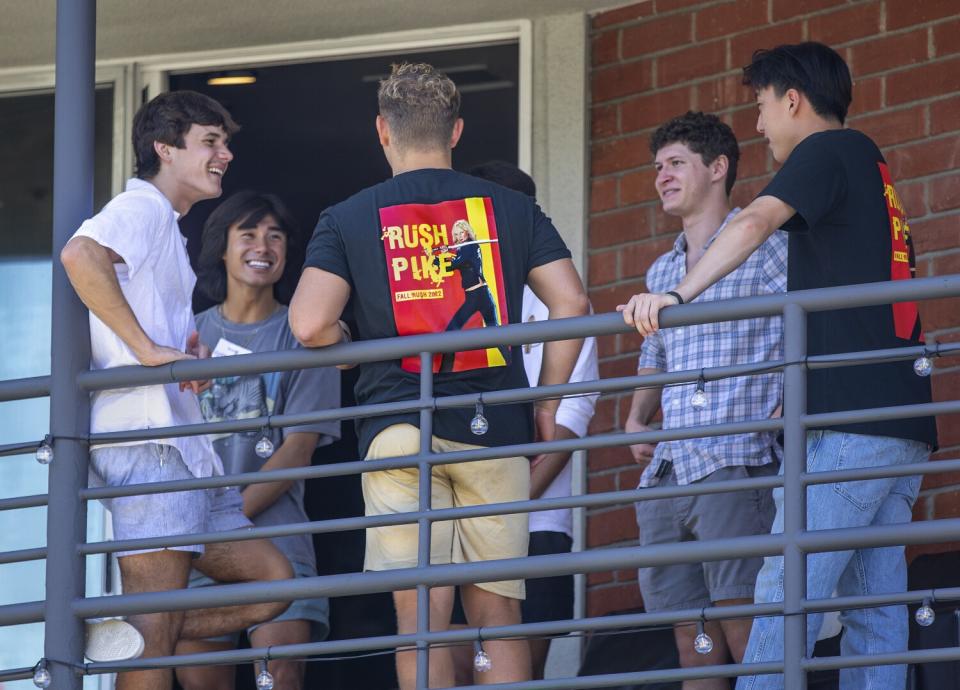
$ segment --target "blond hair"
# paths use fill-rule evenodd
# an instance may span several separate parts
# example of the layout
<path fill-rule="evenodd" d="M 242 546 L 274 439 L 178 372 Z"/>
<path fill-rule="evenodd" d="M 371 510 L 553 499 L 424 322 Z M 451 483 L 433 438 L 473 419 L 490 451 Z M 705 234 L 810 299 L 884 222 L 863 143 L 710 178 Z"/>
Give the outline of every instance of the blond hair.
<path fill-rule="evenodd" d="M 460 96 L 454 83 L 446 76 L 427 63 L 403 63 L 392 65 L 391 76 L 379 83 L 378 102 L 380 114 L 388 123 L 393 140 L 398 147 L 425 150 L 448 147 L 454 126 L 459 116 Z"/>

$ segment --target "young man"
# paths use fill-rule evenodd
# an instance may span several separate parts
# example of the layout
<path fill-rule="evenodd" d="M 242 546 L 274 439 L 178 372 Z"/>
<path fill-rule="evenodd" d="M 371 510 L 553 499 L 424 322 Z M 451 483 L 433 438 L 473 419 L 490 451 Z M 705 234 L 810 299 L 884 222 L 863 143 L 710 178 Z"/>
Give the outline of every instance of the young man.
<path fill-rule="evenodd" d="M 655 184 L 665 213 L 681 218 L 683 229 L 671 250 L 657 259 L 647 271 L 646 285 L 658 291 L 671 288 L 700 261 L 707 248 L 725 234 L 740 209 L 731 209 L 729 196 L 736 178 L 739 148 L 732 130 L 713 115 L 690 112 L 664 123 L 649 142 L 657 173 Z M 752 433 L 631 446 L 636 462 L 647 465 L 640 479 L 640 487 L 711 483 L 775 474 L 780 463 L 776 433 Z M 642 343 L 638 374 L 701 369 L 782 358 L 782 320 L 781 316 L 663 330 L 649 334 Z M 641 545 L 768 534 L 775 512 L 769 490 L 748 490 L 698 496 L 639 501 L 636 506 Z M 626 432 L 646 431 L 659 408 L 663 410 L 663 429 L 772 417 L 781 402 L 782 375 L 777 372 L 705 383 L 706 404 L 703 408 L 690 404 L 698 385 L 636 389 L 625 425 Z M 753 599 L 755 578 L 763 562 L 759 557 L 723 561 L 640 568 L 638 579 L 647 612 L 749 603 Z M 701 301 L 783 292 L 786 287 L 786 236 L 775 232 L 736 270 L 699 296 Z M 728 654 L 738 662 L 742 659 L 750 629 L 749 619 L 706 623 L 715 648 L 706 655 L 694 651 L 695 626 L 688 624 L 674 626 L 681 667 L 726 664 Z M 684 690 L 718 690 L 729 687 L 726 678 L 685 681 Z"/>
<path fill-rule="evenodd" d="M 659 309 L 694 298 L 737 266 L 780 225 L 789 232 L 789 290 L 912 278 L 914 258 L 909 230 L 886 163 L 875 144 L 861 132 L 842 128 L 853 91 L 848 67 L 837 53 L 823 44 L 805 43 L 758 51 L 744 71 L 744 82 L 756 90 L 759 113 L 757 130 L 768 139 L 774 158 L 784 165 L 768 185 L 730 224 L 693 270 L 669 289 L 675 294 L 637 294 L 623 309 L 624 320 L 646 335 L 657 330 Z M 807 432 L 807 472 L 924 462 L 936 440 L 935 419 L 929 417 L 845 425 Z M 807 413 L 930 402 L 930 380 L 916 376 L 909 361 L 808 371 Z M 807 530 L 908 523 L 920 483 L 919 476 L 811 486 L 807 491 Z M 906 303 L 807 314 L 808 354 L 815 355 L 920 345 L 921 330 L 916 303 Z M 836 588 L 840 595 L 898 592 L 906 588 L 906 571 L 902 546 L 811 554 L 807 559 L 807 598 L 828 598 Z M 908 632 L 905 606 L 844 611 L 843 653 L 881 653 L 905 650 Z M 783 658 L 783 618 L 762 618 L 755 621 L 744 661 L 757 662 Z M 905 682 L 905 665 L 841 669 L 841 685 L 846 688 L 901 688 Z M 766 558 L 757 583 L 756 602 L 779 601 L 782 597 L 783 557 Z M 739 688 L 782 687 L 782 675 L 766 675 L 740 679 Z M 811 654 L 822 615 L 809 614 L 806 653 Z M 778 508 L 773 531 L 783 531 L 783 514 Z M 773 497 L 781 503 L 783 490 L 777 489 Z"/>
<path fill-rule="evenodd" d="M 361 339 L 444 331 L 466 296 L 451 267 L 453 251 L 440 252 L 438 263 L 425 250 L 453 245 L 452 227 L 461 219 L 470 222 L 482 251 L 486 287 L 493 297 L 500 325 L 519 320 L 524 283 L 529 283 L 555 318 L 586 314 L 588 303 L 569 253 L 552 224 L 529 197 L 450 169 L 452 152 L 464 128 L 458 116 L 460 97 L 453 82 L 426 63 L 398 65 L 379 88 L 378 136 L 394 177 L 324 211 L 309 246 L 305 269 L 290 308 L 291 327 L 298 340 L 310 347 L 330 345 L 342 339 L 338 319 L 350 300 Z M 433 468 L 433 508 L 521 500 L 529 497 L 529 461 L 524 457 L 509 457 Z M 527 517 L 523 513 L 433 524 L 431 562 L 442 563 L 524 557 L 527 553 Z M 450 373 L 440 372 L 441 355 L 433 357 L 434 395 L 471 394 L 528 386 L 521 358 L 515 348 L 507 356 L 495 347 L 454 354 Z M 362 366 L 356 391 L 359 404 L 416 399 L 419 392 L 419 356 Z M 360 419 L 358 428 L 361 455 L 371 459 L 419 453 L 419 413 Z M 464 585 L 462 598 L 471 624 L 483 627 L 519 623 L 523 580 Z M 415 468 L 363 474 L 367 515 L 418 511 L 418 473 Z M 367 530 L 366 570 L 411 568 L 417 564 L 417 524 Z M 529 404 L 487 406 L 488 431 L 481 439 L 490 446 L 529 442 L 534 436 Z M 494 664 L 483 682 L 519 681 L 530 678 L 529 651 L 525 641 L 490 641 L 484 645 Z M 435 412 L 433 446 L 435 452 L 475 448 L 480 437 L 470 432 L 474 408 Z M 547 344 L 540 381 L 546 385 L 568 381 L 582 342 L 575 340 Z M 431 629 L 442 630 L 449 626 L 453 588 L 436 587 L 430 593 Z M 416 591 L 394 592 L 400 634 L 416 630 Z M 449 647 L 430 651 L 430 685 L 453 685 Z M 536 423 L 541 438 L 552 439 L 558 400 L 536 405 Z M 406 652 L 396 655 L 401 689 L 415 687 L 415 653 Z M 476 313 L 462 328 L 483 328 L 483 319 Z"/>
<path fill-rule="evenodd" d="M 200 340 L 218 356 L 293 349 L 300 347 L 289 330 L 286 307 L 298 273 L 299 238 L 294 221 L 280 200 L 272 195 L 248 191 L 235 194 L 214 210 L 204 226 L 198 269 L 198 290 L 219 304 L 197 315 Z M 301 413 L 340 407 L 340 376 L 336 368 L 326 367 L 217 379 L 200 395 L 201 410 L 206 421 Z M 340 438 L 339 422 L 325 422 L 268 431 L 275 450 L 265 459 L 256 447 L 264 432 L 256 431 L 214 437 L 214 447 L 228 474 L 310 466 L 314 449 Z M 295 601 L 281 616 L 247 630 L 251 646 L 264 648 L 322 640 L 329 630 L 329 606 L 326 597 Z M 310 521 L 303 507 L 304 480 L 250 484 L 242 492 L 244 514 L 257 526 L 298 524 Z M 218 666 L 178 668 L 177 679 L 186 690 L 233 690 L 235 683 L 235 666 Z M 292 564 L 296 577 L 316 576 L 316 559 L 311 534 L 275 538 L 273 542 Z M 305 666 L 303 660 L 271 660 L 268 667 L 277 688 L 302 689 Z M 239 634 L 224 639 L 179 642 L 178 655 L 235 648 Z M 191 588 L 217 583 L 195 571 L 190 582 Z"/>
<path fill-rule="evenodd" d="M 132 129 L 138 176 L 98 214 L 84 223 L 61 252 L 61 260 L 77 293 L 89 310 L 93 369 L 139 364 L 153 366 L 209 354 L 199 347 L 190 303 L 195 279 L 176 220 L 198 201 L 220 196 L 222 179 L 232 158 L 227 142 L 237 126 L 219 103 L 194 92 L 163 93 L 139 109 Z M 117 553 L 124 593 L 179 589 L 186 586 L 191 566 L 221 582 L 290 578 L 290 564 L 268 540 L 250 541 Z M 186 534 L 249 527 L 238 490 L 231 488 L 153 494 L 107 500 L 112 516 L 116 540 Z M 91 482 L 115 486 L 220 475 L 223 468 L 206 435 L 96 447 L 91 452 Z M 196 395 L 202 384 L 191 382 L 102 391 L 92 395 L 91 429 L 93 433 L 203 423 Z M 200 639 L 242 629 L 280 614 L 288 604 L 265 604 L 135 615 L 129 619 L 144 637 L 146 656 L 172 655 L 179 638 Z M 173 675 L 170 669 L 119 674 L 117 688 L 149 690 L 171 688 Z"/>

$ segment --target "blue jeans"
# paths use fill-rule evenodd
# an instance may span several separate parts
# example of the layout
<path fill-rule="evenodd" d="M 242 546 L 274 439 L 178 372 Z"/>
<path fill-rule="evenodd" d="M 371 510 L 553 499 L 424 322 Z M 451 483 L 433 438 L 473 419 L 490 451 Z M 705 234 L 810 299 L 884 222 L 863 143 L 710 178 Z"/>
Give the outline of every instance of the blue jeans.
<path fill-rule="evenodd" d="M 909 523 L 912 518 L 912 506 L 917 497 L 922 477 L 909 476 L 830 484 L 811 485 L 807 491 L 807 529 L 811 531 L 836 528 Z M 829 598 L 836 589 L 839 596 L 905 592 L 907 579 L 903 545 L 812 554 L 807 556 L 807 599 Z M 929 448 L 924 443 L 894 438 L 816 430 L 807 434 L 807 472 L 813 472 L 919 463 L 928 460 Z M 841 615 L 844 630 L 841 646 L 844 655 L 885 653 L 906 650 L 909 624 L 905 605 L 844 611 Z M 901 664 L 840 670 L 840 688 L 862 690 L 899 690 L 905 687 L 907 668 Z M 744 659 L 745 663 L 777 661 L 783 658 L 783 619 L 779 617 L 755 618 Z M 757 580 L 755 600 L 758 604 L 783 601 L 783 556 L 766 557 Z M 740 677 L 736 690 L 765 690 L 784 687 L 783 674 Z M 822 614 L 808 614 L 807 619 L 807 656 L 811 656 L 822 621 Z M 776 488 L 773 493 L 777 511 L 771 533 L 783 532 L 783 488 Z"/>

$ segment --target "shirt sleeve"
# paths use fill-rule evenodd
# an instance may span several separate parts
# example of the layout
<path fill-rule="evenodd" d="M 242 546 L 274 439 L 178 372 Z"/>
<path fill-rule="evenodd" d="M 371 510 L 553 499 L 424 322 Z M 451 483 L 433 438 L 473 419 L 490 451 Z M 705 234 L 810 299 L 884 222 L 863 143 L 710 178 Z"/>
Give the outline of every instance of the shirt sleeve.
<path fill-rule="evenodd" d="M 837 153 L 831 146 L 829 140 L 821 136 L 811 135 L 794 149 L 780 170 L 758 196 L 772 196 L 791 206 L 797 214 L 782 226 L 786 230 L 805 230 L 818 225 L 837 205 L 846 193 L 847 185 L 843 167 Z"/>
<path fill-rule="evenodd" d="M 545 215 L 539 206 L 535 204 L 533 212 L 533 231 L 528 270 L 561 259 L 570 258 L 571 254 L 549 217 Z"/>
<path fill-rule="evenodd" d="M 290 372 L 286 384 L 282 414 L 296 414 L 336 408 L 340 407 L 340 372 L 334 366 L 294 370 Z M 320 434 L 319 447 L 340 438 L 341 434 L 339 421 L 327 421 L 283 428 L 283 438 L 292 433 L 308 432 Z"/>
<path fill-rule="evenodd" d="M 659 330 L 645 337 L 641 345 L 640 355 L 638 361 L 638 369 L 656 369 L 662 371 L 667 371 L 667 365 L 662 333 Z"/>
<path fill-rule="evenodd" d="M 594 414 L 599 393 L 562 398 L 556 416 L 556 422 L 573 431 L 577 436 L 582 437 L 586 435 L 589 424 Z M 570 383 L 599 380 L 596 338 L 588 337 L 584 341 L 573 372 L 570 378 Z"/>
<path fill-rule="evenodd" d="M 128 277 L 132 278 L 158 255 L 155 249 L 163 229 L 164 215 L 170 212 L 161 201 L 150 194 L 133 192 L 127 192 L 116 197 L 95 216 L 85 221 L 75 233 L 73 237 L 87 237 L 118 254 L 127 266 Z"/>
<path fill-rule="evenodd" d="M 336 220 L 328 209 L 321 214 L 312 237 L 307 247 L 304 268 L 311 267 L 320 269 L 338 275 L 353 286 L 345 249 Z"/>
<path fill-rule="evenodd" d="M 761 269 L 765 284 L 768 290 L 773 293 L 787 292 L 788 240 L 784 231 L 778 229 L 763 244 L 763 258 Z"/>

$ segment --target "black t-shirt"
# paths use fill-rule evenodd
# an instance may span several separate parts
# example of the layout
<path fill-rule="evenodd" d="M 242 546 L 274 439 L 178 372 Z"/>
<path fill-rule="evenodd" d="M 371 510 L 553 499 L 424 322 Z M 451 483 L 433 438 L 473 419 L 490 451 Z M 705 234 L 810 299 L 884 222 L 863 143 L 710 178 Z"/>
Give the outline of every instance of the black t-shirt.
<path fill-rule="evenodd" d="M 885 161 L 873 141 L 857 130 L 841 129 L 814 133 L 798 144 L 780 170 L 759 196 L 775 196 L 798 212 L 783 226 L 789 233 L 788 291 L 912 278 L 915 271 L 914 253 L 909 226 Z M 911 361 L 814 370 L 808 374 L 808 412 L 813 413 L 931 402 L 930 380 L 914 374 Z M 922 336 L 916 302 L 809 313 L 808 317 L 808 353 L 816 355 L 920 345 Z M 840 431 L 912 439 L 936 445 L 936 426 L 933 416 L 831 427 Z"/>
<path fill-rule="evenodd" d="M 357 325 L 357 341 L 450 330 L 520 322 L 524 284 L 531 269 L 571 255 L 553 225 L 530 197 L 478 178 L 445 169 L 424 169 L 404 173 L 365 190 L 323 212 L 308 247 L 305 265 L 339 275 L 351 285 L 349 308 Z M 506 347 L 434 356 L 434 391 L 437 396 L 465 394 L 528 386 L 520 352 Z M 530 404 L 484 406 L 490 430 L 481 437 L 469 431 L 474 408 L 434 412 L 434 435 L 450 440 L 490 447 L 531 441 L 533 430 Z M 419 392 L 419 357 L 362 365 L 356 388 L 357 402 L 363 404 L 417 399 Z M 418 413 L 361 419 L 357 422 L 361 457 L 376 434 L 390 425 L 403 422 L 419 425 Z"/>

